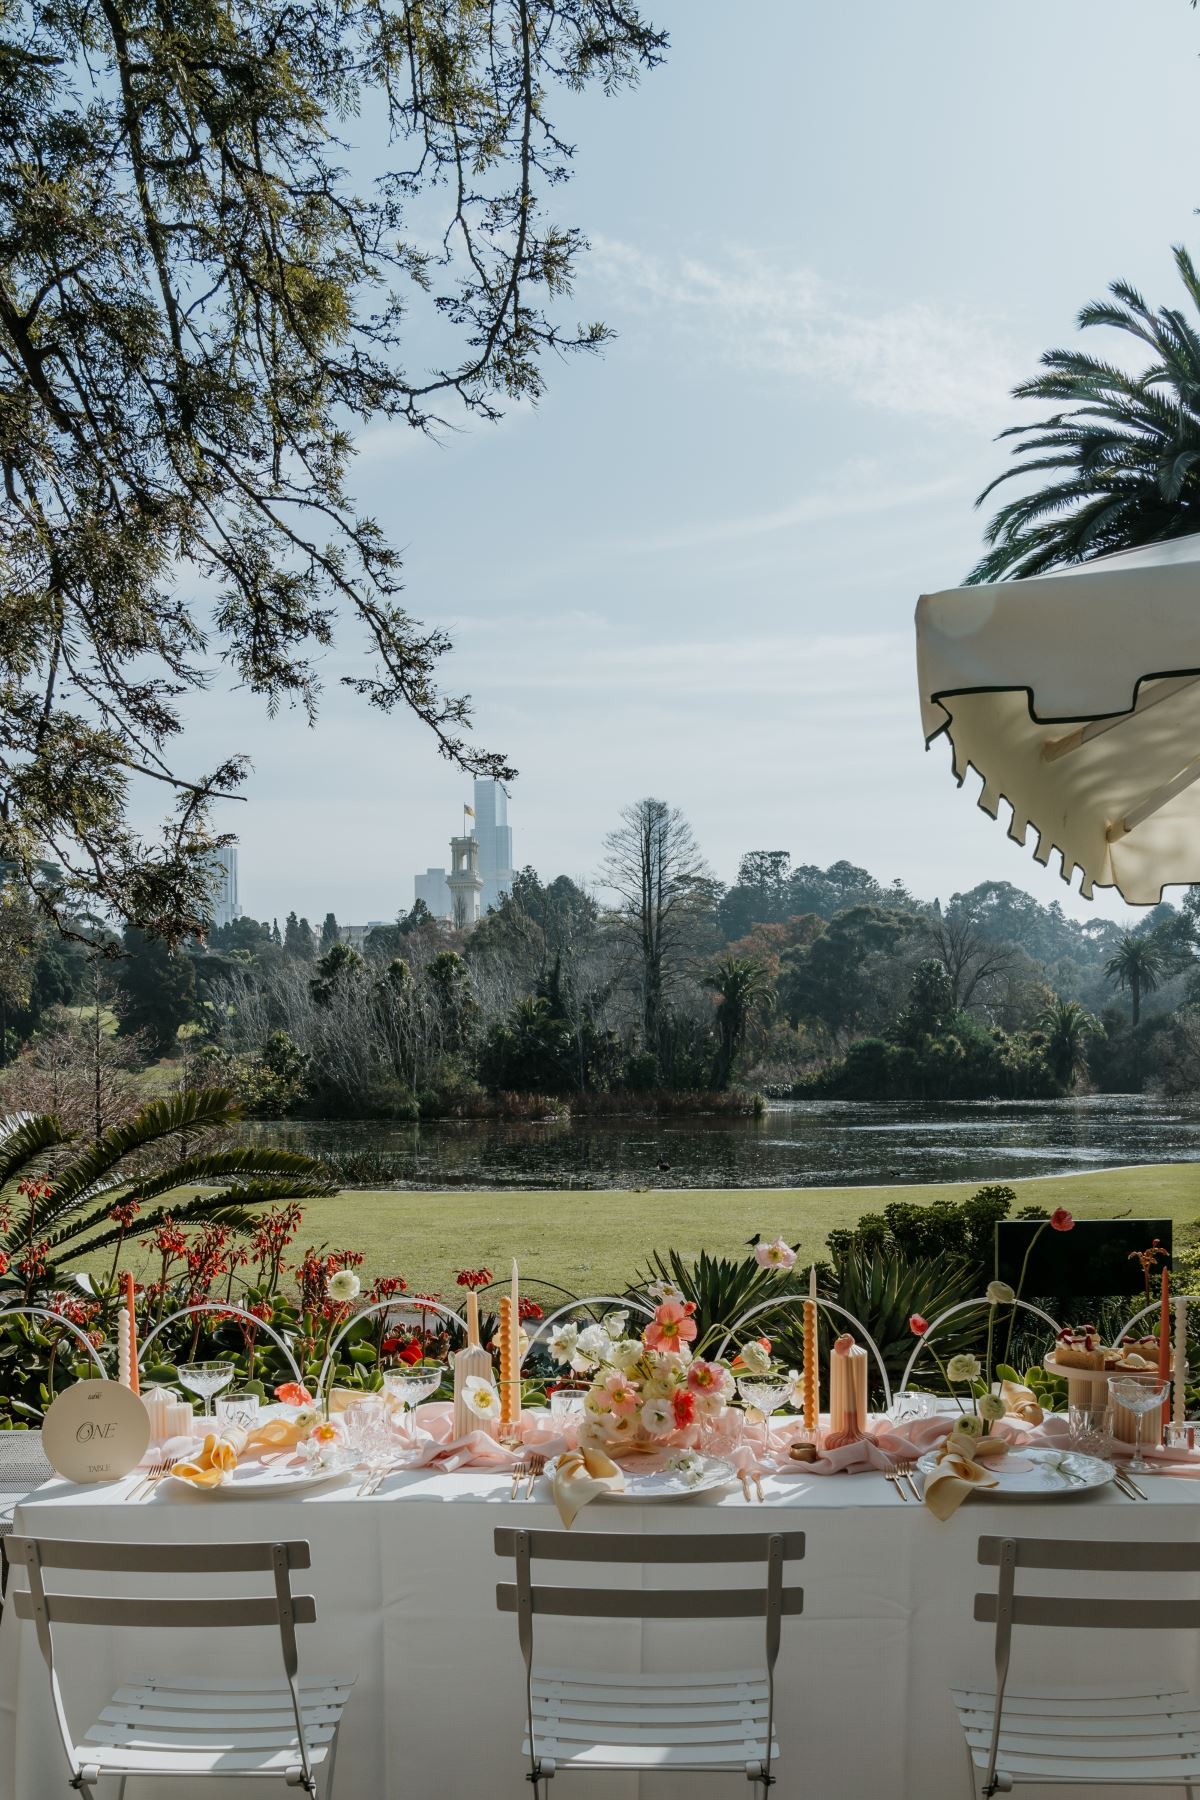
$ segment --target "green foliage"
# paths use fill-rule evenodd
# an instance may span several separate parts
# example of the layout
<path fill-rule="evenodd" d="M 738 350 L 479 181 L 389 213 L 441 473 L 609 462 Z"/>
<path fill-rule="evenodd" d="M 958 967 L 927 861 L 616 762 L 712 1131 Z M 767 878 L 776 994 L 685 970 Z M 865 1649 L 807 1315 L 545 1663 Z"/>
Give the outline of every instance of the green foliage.
<path fill-rule="evenodd" d="M 695 1308 L 701 1334 L 696 1343 L 713 1353 L 724 1335 L 744 1313 L 765 1301 L 774 1301 L 802 1292 L 795 1274 L 760 1267 L 752 1255 L 738 1260 L 702 1252 L 690 1259 L 674 1249 L 653 1253 L 648 1268 L 638 1274 L 629 1294 L 654 1304 L 650 1288 L 654 1282 L 670 1282 Z M 766 1334 L 777 1315 L 769 1311 L 753 1324 L 753 1335 Z"/>
<path fill-rule="evenodd" d="M 976 1271 L 969 1256 L 946 1249 L 919 1256 L 882 1247 L 866 1250 L 852 1244 L 843 1248 L 820 1290 L 860 1320 L 878 1344 L 891 1383 L 897 1383 L 917 1342 L 908 1320 L 915 1313 L 932 1320 L 942 1311 L 976 1294 Z M 977 1347 L 984 1308 L 978 1317 L 970 1311 L 953 1320 L 939 1336 L 937 1348 L 941 1357 Z M 798 1328 L 793 1317 L 785 1334 L 780 1334 L 777 1353 L 794 1363 L 803 1354 Z M 826 1343 L 841 1330 L 836 1314 L 821 1323 Z M 872 1395 L 879 1401 L 883 1396 L 873 1359 L 869 1368 Z"/>
<path fill-rule="evenodd" d="M 164 1055 L 173 1048 L 179 1027 L 196 1016 L 195 960 L 184 952 L 172 949 L 168 943 L 131 925 L 126 927 L 123 936 L 124 957 L 116 964 L 118 1030 L 122 1035 L 143 1034 L 155 1055 Z"/>
<path fill-rule="evenodd" d="M 791 1020 L 809 1019 L 821 1023 L 834 1039 L 853 1031 L 877 1002 L 871 971 L 877 960 L 891 956 L 916 925 L 911 916 L 891 908 L 861 904 L 839 914 L 811 945 L 789 957 L 780 981 L 780 1001 Z"/>
<path fill-rule="evenodd" d="M 765 969 L 754 961 L 726 956 L 709 971 L 705 982 L 716 998 L 718 1043 L 713 1065 L 713 1086 L 719 1090 L 728 1086 L 736 1058 L 755 1017 L 772 1009 L 774 1002 L 773 990 Z"/>
<path fill-rule="evenodd" d="M 1017 1197 L 1014 1189 L 1006 1185 L 987 1185 L 962 1202 L 940 1197 L 925 1207 L 906 1202 L 893 1202 L 880 1214 L 863 1215 L 855 1227 L 829 1233 L 828 1245 L 836 1264 L 856 1253 L 882 1252 L 890 1256 L 912 1259 L 930 1258 L 944 1252 L 965 1260 L 970 1266 L 974 1292 L 980 1292 L 993 1273 L 995 1225 L 1009 1215 Z"/>

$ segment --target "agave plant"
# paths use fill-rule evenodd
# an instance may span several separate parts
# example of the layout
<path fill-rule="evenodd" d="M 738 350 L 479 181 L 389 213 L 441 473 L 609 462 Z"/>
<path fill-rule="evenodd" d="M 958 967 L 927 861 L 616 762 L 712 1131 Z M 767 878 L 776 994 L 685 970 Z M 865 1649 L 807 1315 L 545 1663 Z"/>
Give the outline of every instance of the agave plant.
<path fill-rule="evenodd" d="M 28 1297 L 40 1286 L 53 1284 L 57 1268 L 67 1256 L 75 1263 L 120 1243 L 156 1231 L 169 1215 L 178 1225 L 219 1223 L 239 1232 L 253 1225 L 251 1208 L 266 1202 L 328 1195 L 335 1186 L 319 1164 L 304 1156 L 263 1146 L 212 1147 L 212 1135 L 239 1122 L 243 1112 L 229 1089 L 204 1088 L 152 1102 L 126 1123 L 114 1126 L 79 1150 L 53 1114 L 12 1118 L 0 1123 L 0 1216 L 8 1221 L 0 1232 L 0 1251 L 6 1262 L 7 1280 L 0 1287 L 0 1298 L 15 1285 Z"/>
<path fill-rule="evenodd" d="M 691 1261 L 676 1250 L 653 1253 L 648 1271 L 638 1276 L 629 1294 L 646 1301 L 653 1283 L 668 1282 L 681 1293 L 685 1301 L 694 1302 L 705 1347 L 712 1349 L 741 1316 L 764 1301 L 782 1299 L 785 1295 L 801 1292 L 795 1276 L 770 1268 L 761 1268 L 752 1256 L 737 1260 L 702 1253 Z M 765 1312 L 755 1323 L 755 1329 L 765 1331 L 774 1315 Z"/>

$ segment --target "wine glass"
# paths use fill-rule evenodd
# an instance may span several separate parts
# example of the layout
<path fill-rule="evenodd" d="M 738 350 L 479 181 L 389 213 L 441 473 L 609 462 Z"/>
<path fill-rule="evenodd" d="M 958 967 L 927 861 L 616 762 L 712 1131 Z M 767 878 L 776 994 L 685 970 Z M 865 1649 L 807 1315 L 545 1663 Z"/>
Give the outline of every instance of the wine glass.
<path fill-rule="evenodd" d="M 780 1377 L 742 1377 L 737 1380 L 738 1393 L 745 1404 L 763 1416 L 764 1422 L 786 1400 L 791 1389 L 791 1379 L 785 1375 Z"/>
<path fill-rule="evenodd" d="M 416 1406 L 431 1397 L 440 1387 L 445 1371 L 441 1365 L 412 1365 L 404 1368 L 388 1370 L 384 1375 L 385 1391 L 396 1400 L 401 1408 L 402 1424 L 409 1430 L 414 1423 L 413 1413 Z"/>
<path fill-rule="evenodd" d="M 1170 1382 L 1149 1371 L 1145 1373 L 1128 1373 L 1110 1384 L 1110 1393 L 1112 1400 L 1135 1414 L 1136 1422 L 1134 1454 L 1128 1466 L 1131 1473 L 1151 1473 L 1151 1468 L 1142 1455 L 1143 1419 L 1155 1410 L 1161 1408 L 1170 1390 Z"/>
<path fill-rule="evenodd" d="M 213 1414 L 213 1396 L 230 1385 L 236 1372 L 235 1365 L 232 1361 L 211 1360 L 182 1365 L 177 1368 L 178 1378 L 183 1385 L 202 1398 L 204 1402 L 204 1417 L 211 1418 Z"/>

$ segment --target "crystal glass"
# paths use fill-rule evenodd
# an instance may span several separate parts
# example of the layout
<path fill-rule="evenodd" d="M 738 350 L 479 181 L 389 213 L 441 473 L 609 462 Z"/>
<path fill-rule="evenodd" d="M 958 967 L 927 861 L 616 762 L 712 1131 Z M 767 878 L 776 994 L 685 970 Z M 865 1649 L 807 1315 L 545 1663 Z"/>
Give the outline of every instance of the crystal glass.
<path fill-rule="evenodd" d="M 205 1361 L 178 1366 L 177 1372 L 180 1382 L 204 1400 L 204 1417 L 213 1417 L 212 1397 L 229 1386 L 236 1373 L 235 1364 L 231 1361 Z"/>
<path fill-rule="evenodd" d="M 1136 1420 L 1136 1431 L 1133 1457 L 1128 1466 L 1132 1473 L 1150 1473 L 1151 1467 L 1142 1456 L 1143 1422 L 1146 1416 L 1161 1408 L 1170 1391 L 1170 1381 L 1161 1379 L 1155 1372 L 1129 1373 L 1110 1383 L 1111 1400 L 1134 1413 Z"/>
<path fill-rule="evenodd" d="M 251 1390 L 237 1390 L 231 1393 L 222 1394 L 215 1402 L 216 1418 L 224 1425 L 237 1427 L 248 1431 L 253 1430 L 257 1422 L 261 1396 Z"/>
<path fill-rule="evenodd" d="M 356 1461 L 371 1462 L 372 1457 L 380 1451 L 388 1436 L 388 1424 L 383 1398 L 380 1394 L 364 1394 L 358 1396 L 347 1405 L 339 1418 L 347 1448 L 352 1452 Z"/>
<path fill-rule="evenodd" d="M 413 1366 L 389 1370 L 384 1373 L 384 1390 L 400 1404 L 405 1427 L 411 1427 L 413 1409 L 436 1393 L 442 1382 L 445 1372 L 442 1366 Z"/>
<path fill-rule="evenodd" d="M 791 1378 L 785 1375 L 780 1377 L 742 1377 L 737 1382 L 738 1393 L 743 1402 L 766 1418 L 785 1402 L 791 1389 Z"/>
<path fill-rule="evenodd" d="M 587 1390 L 583 1387 L 575 1388 L 560 1387 L 549 1395 L 549 1406 L 552 1419 L 559 1424 L 578 1424 L 584 1416 L 584 1402 Z"/>
<path fill-rule="evenodd" d="M 1072 1447 L 1083 1454 L 1104 1458 L 1112 1454 L 1113 1440 L 1111 1411 L 1106 1399 L 1097 1403 L 1071 1404 L 1068 1409 L 1068 1429 Z"/>
<path fill-rule="evenodd" d="M 1167 1447 L 1179 1452 L 1192 1452 L 1200 1448 L 1200 1421 L 1193 1419 L 1178 1423 L 1170 1422 L 1166 1425 L 1164 1432 L 1164 1442 Z"/>

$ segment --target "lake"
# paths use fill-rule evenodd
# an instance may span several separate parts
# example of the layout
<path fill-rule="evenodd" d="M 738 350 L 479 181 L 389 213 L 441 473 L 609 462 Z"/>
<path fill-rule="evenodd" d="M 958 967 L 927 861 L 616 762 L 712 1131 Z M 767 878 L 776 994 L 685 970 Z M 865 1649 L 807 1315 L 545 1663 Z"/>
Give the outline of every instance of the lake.
<path fill-rule="evenodd" d="M 361 1159 L 352 1171 L 355 1185 L 398 1188 L 783 1188 L 953 1181 L 991 1182 L 1136 1164 L 1200 1160 L 1200 1102 L 1175 1102 L 1146 1096 L 1100 1095 L 1053 1101 L 875 1105 L 824 1101 L 775 1103 L 760 1120 L 700 1116 L 661 1121 L 632 1118 L 527 1124 L 441 1121 L 412 1126 L 366 1121 L 269 1120 L 253 1127 L 259 1139 L 314 1155 Z"/>

